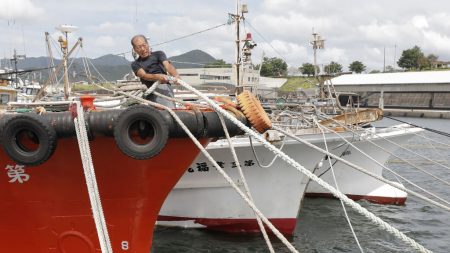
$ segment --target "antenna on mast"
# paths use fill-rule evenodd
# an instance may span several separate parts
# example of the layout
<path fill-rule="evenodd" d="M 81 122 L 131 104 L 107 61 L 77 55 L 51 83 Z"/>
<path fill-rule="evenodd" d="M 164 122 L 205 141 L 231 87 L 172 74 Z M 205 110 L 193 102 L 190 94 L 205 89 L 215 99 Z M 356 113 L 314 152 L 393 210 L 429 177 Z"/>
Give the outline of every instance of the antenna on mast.
<path fill-rule="evenodd" d="M 318 70 L 317 61 L 317 49 L 324 49 L 324 42 L 325 40 L 321 38 L 321 36 L 316 33 L 313 28 L 312 32 L 313 38 L 313 40 L 309 43 L 313 46 L 314 58 L 314 75 L 319 81 L 320 96 L 322 99 L 325 95 L 324 94 L 324 80 L 318 77 L 317 68 Z"/>
<path fill-rule="evenodd" d="M 235 93 L 238 94 L 242 92 L 243 88 L 240 81 L 241 54 L 240 43 L 240 22 L 245 19 L 244 16 L 245 13 L 248 13 L 248 9 L 246 4 L 242 4 L 241 6 L 239 0 L 237 0 L 236 3 L 236 14 L 229 13 L 229 17 L 231 21 L 235 23 L 236 31 L 236 59 L 235 63 L 236 79 L 236 89 Z"/>
<path fill-rule="evenodd" d="M 313 46 L 314 56 L 314 75 L 317 76 L 317 49 L 324 49 L 324 42 L 325 40 L 321 38 L 321 36 L 316 33 L 313 28 L 312 32 L 313 38 L 313 40 L 309 43 Z"/>
<path fill-rule="evenodd" d="M 14 63 L 15 78 L 14 81 L 15 82 L 14 86 L 17 87 L 18 87 L 18 69 L 17 64 L 19 60 L 26 59 L 26 55 L 18 55 L 16 49 L 14 49 L 14 53 L 13 58 L 10 59 L 11 62 Z"/>
<path fill-rule="evenodd" d="M 65 35 L 65 40 L 61 35 L 58 40 L 60 44 L 61 49 L 63 53 L 63 57 L 64 77 L 64 88 L 65 98 L 67 101 L 70 91 L 70 89 L 68 75 L 68 68 L 67 61 L 69 49 L 68 48 L 68 33 L 74 32 L 74 31 L 78 30 L 78 27 L 64 24 L 57 27 L 55 28 Z"/>

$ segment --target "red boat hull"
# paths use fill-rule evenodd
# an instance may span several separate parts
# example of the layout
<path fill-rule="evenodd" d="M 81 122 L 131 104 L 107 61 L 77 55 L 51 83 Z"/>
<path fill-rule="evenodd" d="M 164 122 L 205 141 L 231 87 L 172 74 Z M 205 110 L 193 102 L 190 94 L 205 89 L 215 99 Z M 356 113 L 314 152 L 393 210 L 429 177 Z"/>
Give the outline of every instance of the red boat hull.
<path fill-rule="evenodd" d="M 191 221 L 195 223 L 200 225 L 205 226 L 206 229 L 230 233 L 260 233 L 260 229 L 258 223 L 256 219 L 242 219 L 220 218 L 201 218 L 179 217 L 167 216 L 161 215 L 158 217 L 158 221 Z M 269 220 L 279 231 L 281 233 L 289 236 L 293 235 L 295 229 L 297 218 L 269 218 Z M 271 234 L 271 230 L 266 226 L 266 231 Z"/>
<path fill-rule="evenodd" d="M 3 170 L 0 174 L 0 239 L 2 252 L 28 253 L 55 252 L 75 253 L 100 252 L 100 247 L 92 214 L 79 151 L 76 139 L 59 139 L 57 149 L 51 158 L 42 165 L 35 167 L 19 167 L 6 156 L 4 152 L 0 152 L 0 164 Z M 199 152 L 190 139 L 169 139 L 165 147 L 159 155 L 147 160 L 135 160 L 123 154 L 116 146 L 113 137 L 97 137 L 90 143 L 96 176 L 109 234 L 114 252 L 150 252 L 154 225 L 162 204 L 168 194 Z M 204 139 L 201 143 L 206 144 L 208 140 Z"/>

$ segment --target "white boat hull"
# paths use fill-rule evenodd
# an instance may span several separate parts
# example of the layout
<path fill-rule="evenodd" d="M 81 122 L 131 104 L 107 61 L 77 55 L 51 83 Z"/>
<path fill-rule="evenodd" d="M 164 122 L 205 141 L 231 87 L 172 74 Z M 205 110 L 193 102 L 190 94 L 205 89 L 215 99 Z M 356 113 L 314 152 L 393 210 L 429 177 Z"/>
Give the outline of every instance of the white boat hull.
<path fill-rule="evenodd" d="M 157 224 L 168 226 L 178 226 L 188 228 L 197 228 L 204 227 L 209 229 L 230 232 L 255 232 L 259 231 L 254 212 L 241 198 L 204 156 L 200 155 L 186 172 L 167 198 L 160 212 Z M 327 192 L 311 181 L 308 186 L 309 178 L 278 158 L 270 168 L 263 168 L 258 165 L 249 145 L 248 138 L 235 138 L 233 142 L 255 203 L 259 209 L 282 233 L 292 234 L 296 225 L 298 213 L 306 188 L 314 197 L 328 196 Z M 346 194 L 353 195 L 359 199 L 364 198 L 375 200 L 379 198 L 391 199 L 390 203 L 404 203 L 407 196 L 405 192 L 399 190 L 348 167 L 339 162 L 333 165 L 335 171 L 339 188 Z M 327 135 L 327 142 L 330 152 L 341 156 L 345 159 L 357 164 L 380 176 L 383 168 L 369 161 L 366 157 L 344 143 L 342 139 L 332 135 Z M 311 172 L 325 155 L 294 140 L 287 140 L 282 150 Z M 225 139 L 208 145 L 208 150 L 235 182 L 244 190 L 237 168 L 232 168 L 233 159 Z M 382 151 L 378 153 L 378 149 L 366 141 L 353 141 L 355 145 L 373 156 L 383 164 L 388 159 L 389 154 Z M 274 157 L 273 153 L 269 151 L 258 143 L 254 143 L 256 152 L 262 164 L 268 164 Z M 325 148 L 321 134 L 301 135 L 300 137 L 320 147 Z M 404 143 L 411 135 L 401 131 L 397 131 L 386 136 L 397 143 Z M 375 139 L 376 143 L 392 151 L 395 147 L 382 139 Z M 335 185 L 330 174 L 331 170 L 320 176 L 331 185 Z M 315 171 L 316 176 L 322 174 L 328 167 L 328 161 L 324 159 L 322 168 Z M 354 138 L 347 133 L 347 140 Z"/>
<path fill-rule="evenodd" d="M 363 173 L 340 162 L 335 163 L 336 159 L 331 159 L 336 177 L 337 186 L 339 190 L 353 200 L 359 200 L 363 199 L 378 204 L 388 204 L 403 205 L 407 197 L 407 193 Z M 401 129 L 400 132 L 384 133 L 385 138 L 389 140 L 381 139 L 371 140 L 377 145 L 390 152 L 386 152 L 367 141 L 357 143 L 357 147 L 374 159 L 373 161 L 355 149 L 350 147 L 341 153 L 343 158 L 365 169 L 378 176 L 382 177 L 383 169 L 379 164 L 385 164 L 389 158 L 391 153 L 399 147 L 393 144 L 394 143 L 401 145 L 405 143 L 411 136 L 411 134 L 401 134 Z M 306 190 L 306 197 L 318 197 L 335 198 L 332 194 L 328 192 L 316 183 L 311 181 Z M 328 161 L 324 161 L 323 167 L 315 171 L 315 175 L 320 175 L 321 179 L 336 187 Z M 421 131 L 416 128 L 409 130 L 414 131 Z M 395 182 L 398 186 L 403 187 L 400 183 Z"/>

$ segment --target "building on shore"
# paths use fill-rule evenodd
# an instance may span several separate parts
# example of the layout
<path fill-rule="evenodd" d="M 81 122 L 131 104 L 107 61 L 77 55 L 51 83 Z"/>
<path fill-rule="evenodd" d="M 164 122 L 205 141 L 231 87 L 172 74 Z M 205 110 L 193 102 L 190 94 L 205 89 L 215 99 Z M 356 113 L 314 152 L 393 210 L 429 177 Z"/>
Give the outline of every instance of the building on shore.
<path fill-rule="evenodd" d="M 228 88 L 235 87 L 237 82 L 236 77 L 235 68 L 188 68 L 184 69 L 178 69 L 179 74 L 182 79 L 186 82 L 190 84 L 195 86 L 214 85 L 220 85 Z M 259 81 L 259 71 L 251 69 L 246 69 L 245 71 L 241 71 L 241 83 L 245 86 L 250 88 L 254 88 L 258 85 Z"/>
<path fill-rule="evenodd" d="M 450 110 L 450 71 L 441 71 L 404 72 L 390 73 L 364 74 L 348 74 L 339 76 L 331 79 L 332 88 L 338 93 L 347 93 L 352 92 L 357 96 L 358 102 L 361 106 L 388 108 L 407 109 Z M 349 100 L 349 95 L 339 96 L 339 100 L 344 106 Z"/>
<path fill-rule="evenodd" d="M 199 86 L 203 88 L 212 88 L 222 87 L 234 92 L 234 88 L 236 87 L 236 77 L 235 68 L 187 68 L 185 69 L 178 69 L 178 73 L 183 80 L 188 83 L 195 86 Z M 260 77 L 259 71 L 249 68 L 240 71 L 240 83 L 247 89 L 254 91 L 263 96 L 276 96 L 276 91 L 288 80 L 284 78 L 276 78 Z"/>

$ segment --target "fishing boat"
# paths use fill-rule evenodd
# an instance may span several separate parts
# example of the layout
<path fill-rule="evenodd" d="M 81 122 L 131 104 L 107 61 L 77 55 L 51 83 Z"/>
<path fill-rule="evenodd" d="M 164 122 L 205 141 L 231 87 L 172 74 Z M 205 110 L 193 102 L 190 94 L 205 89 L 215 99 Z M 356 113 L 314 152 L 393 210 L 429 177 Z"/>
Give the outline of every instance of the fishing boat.
<path fill-rule="evenodd" d="M 83 160 L 88 158 L 86 153 L 80 151 L 74 119 L 80 118 L 79 111 L 74 109 L 77 105 L 72 104 L 67 111 L 59 112 L 48 111 L 40 114 L 24 109 L 0 113 L 1 144 L 0 161 L 3 171 L 0 176 L 0 228 L 2 252 L 99 252 L 101 243 L 93 214 L 93 209 L 88 188 L 92 186 L 83 173 L 84 164 Z M 166 196 L 198 154 L 199 150 L 180 128 L 168 112 L 146 105 L 137 105 L 124 109 L 96 110 L 89 101 L 85 109 L 86 126 L 93 166 L 95 170 L 94 179 L 98 184 L 98 202 L 102 203 L 104 217 L 112 251 L 150 252 L 152 243 L 153 228 L 161 206 Z M 176 114 L 205 146 L 213 139 L 224 135 L 219 126 L 217 114 L 212 111 L 188 110 L 178 109 Z"/>
<path fill-rule="evenodd" d="M 6 108 L 7 103 L 11 101 L 15 101 L 17 98 L 17 90 L 11 87 L 10 88 L 7 82 L 11 80 L 7 78 L 2 78 L 0 75 L 0 109 L 2 109 Z"/>
<path fill-rule="evenodd" d="M 254 213 L 248 206 L 210 165 L 204 156 L 199 155 L 168 196 L 160 212 L 157 225 L 191 228 L 201 228 L 229 232 L 260 232 Z M 258 143 L 250 143 L 248 137 L 234 137 L 233 142 L 253 197 L 255 203 L 276 228 L 285 234 L 292 234 L 295 228 L 304 195 L 314 197 L 333 197 L 314 182 L 309 183 L 309 178 L 297 171 L 281 160 L 276 160 L 271 164 L 275 157 Z M 296 141 L 287 139 L 283 145 L 282 141 L 273 142 L 288 155 L 331 185 L 337 186 L 344 193 L 356 200 L 365 199 L 372 202 L 384 204 L 405 204 L 407 193 L 333 159 L 329 160 L 324 154 Z M 384 164 L 396 147 L 390 143 L 403 144 L 421 129 L 408 127 L 403 125 L 384 129 L 374 129 L 373 133 L 359 138 L 355 133 L 345 132 L 339 137 L 331 133 L 324 134 L 330 152 L 381 177 L 384 168 L 377 163 Z M 242 186 L 242 182 L 230 153 L 228 143 L 224 140 L 210 144 L 208 149 L 222 166 L 226 172 L 230 174 L 236 183 Z M 296 135 L 318 147 L 325 148 L 324 137 L 316 131 L 305 130 Z M 375 161 L 369 159 L 356 149 L 362 150 L 371 156 Z M 336 174 L 336 184 L 333 178 L 332 171 Z M 343 139 L 352 143 L 354 147 L 346 143 Z M 333 171 L 330 167 L 329 161 L 333 165 Z M 251 144 L 256 152 L 251 151 Z M 382 147 L 384 151 L 374 145 Z M 397 183 L 400 189 L 402 184 Z M 362 130 L 360 134 L 368 131 Z"/>

